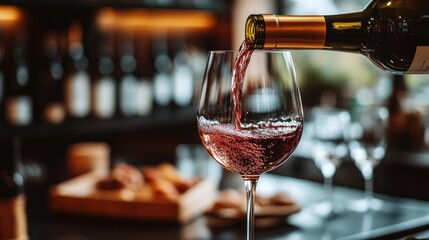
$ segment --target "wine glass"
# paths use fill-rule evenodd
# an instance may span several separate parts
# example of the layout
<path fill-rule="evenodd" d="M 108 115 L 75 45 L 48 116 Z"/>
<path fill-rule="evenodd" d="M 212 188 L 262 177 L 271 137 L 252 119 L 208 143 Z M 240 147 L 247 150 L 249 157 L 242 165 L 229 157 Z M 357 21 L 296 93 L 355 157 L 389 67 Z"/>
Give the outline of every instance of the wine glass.
<path fill-rule="evenodd" d="M 316 213 L 324 217 L 329 217 L 334 215 L 339 209 L 335 204 L 333 194 L 333 178 L 344 157 L 347 156 L 348 149 L 345 137 L 347 128 L 350 121 L 350 115 L 346 110 L 328 107 L 317 107 L 312 109 L 311 113 L 312 117 L 312 121 L 313 133 L 311 154 L 315 164 L 320 170 L 324 179 L 325 193 L 328 198 L 324 201 L 315 205 L 314 209 Z"/>
<path fill-rule="evenodd" d="M 350 141 L 349 143 L 350 155 L 358 169 L 359 169 L 365 181 L 364 190 L 365 188 L 365 198 L 359 201 L 354 201 L 351 207 L 354 211 L 362 212 L 379 209 L 382 204 L 373 197 L 373 173 L 374 169 L 379 163 L 385 155 L 386 147 L 385 134 L 388 117 L 388 111 L 385 107 L 381 107 L 376 105 L 360 106 L 352 112 L 352 122 L 350 125 L 349 133 Z"/>
<path fill-rule="evenodd" d="M 239 62 L 234 64 L 239 52 L 235 51 L 213 51 L 209 53 L 197 112 L 197 120 L 199 132 L 202 142 L 211 156 L 224 168 L 241 175 L 246 189 L 247 233 L 247 239 L 254 239 L 254 205 L 256 185 L 261 174 L 277 167 L 287 160 L 299 143 L 303 127 L 303 113 L 301 99 L 292 58 L 290 52 L 255 50 L 249 59 L 250 55 L 240 55 Z M 242 77 L 243 83 L 233 84 L 232 81 Z"/>

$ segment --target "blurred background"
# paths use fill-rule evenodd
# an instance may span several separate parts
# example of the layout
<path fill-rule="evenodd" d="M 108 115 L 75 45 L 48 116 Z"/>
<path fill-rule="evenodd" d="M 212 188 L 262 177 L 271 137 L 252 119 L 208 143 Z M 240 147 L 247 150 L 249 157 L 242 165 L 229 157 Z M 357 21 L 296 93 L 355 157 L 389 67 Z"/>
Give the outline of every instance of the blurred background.
<path fill-rule="evenodd" d="M 5 0 L 0 7 L 0 138 L 16 136 L 22 140 L 21 156 L 35 187 L 28 189 L 29 194 L 46 190 L 46 186 L 62 181 L 72 174 L 67 163 L 71 146 L 78 143 L 91 142 L 89 149 L 80 150 L 95 153 L 99 143 L 107 144 L 107 152 L 110 166 L 116 162 L 125 162 L 135 165 L 148 165 L 166 162 L 176 163 L 176 150 L 180 144 L 200 144 L 196 123 L 195 107 L 208 51 L 219 49 L 237 49 L 244 37 L 244 23 L 248 15 L 254 13 L 298 14 L 334 14 L 362 10 L 369 1 L 341 0 L 272 0 L 268 1 L 250 0 L 108 0 L 104 1 L 90 0 Z M 416 186 L 426 181 L 429 171 L 428 136 L 429 77 L 424 75 L 393 76 L 378 69 L 366 58 L 360 55 L 325 51 L 292 51 L 302 95 L 305 111 L 320 105 L 348 108 L 352 106 L 365 105 L 371 96 L 389 108 L 391 120 L 388 139 L 389 144 L 387 154 L 375 171 L 375 191 L 390 194 L 429 200 L 429 192 Z M 274 172 L 281 174 L 318 181 L 324 180 L 302 146 L 287 163 Z M 347 161 L 339 167 L 334 184 L 363 189 L 362 177 L 354 165 Z"/>

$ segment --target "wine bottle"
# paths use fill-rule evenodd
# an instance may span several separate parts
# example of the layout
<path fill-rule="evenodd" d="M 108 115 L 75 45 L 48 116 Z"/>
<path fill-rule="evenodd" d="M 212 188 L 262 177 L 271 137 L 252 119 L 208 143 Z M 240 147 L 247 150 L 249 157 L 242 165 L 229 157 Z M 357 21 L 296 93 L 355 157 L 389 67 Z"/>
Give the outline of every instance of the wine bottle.
<path fill-rule="evenodd" d="M 334 15 L 318 16 L 300 16 L 267 14 L 259 15 L 250 15 L 246 21 L 245 30 L 245 39 L 256 49 L 323 49 L 347 52 L 360 53 L 366 56 L 377 66 L 383 70 L 398 74 L 411 73 L 429 73 L 429 0 L 373 0 L 363 11 L 359 12 Z"/>
<path fill-rule="evenodd" d="M 137 62 L 135 57 L 134 48 L 134 38 L 133 33 L 131 33 L 122 36 L 121 48 L 121 52 L 120 67 L 122 71 L 122 76 L 120 80 L 119 88 L 120 96 L 120 109 L 123 116 L 128 117 L 136 116 L 138 112 L 137 99 L 138 79 L 135 73 L 137 69 Z"/>
<path fill-rule="evenodd" d="M 25 37 L 20 33 L 16 40 L 17 41 L 13 51 L 14 56 L 13 67 L 10 69 L 11 73 L 7 81 L 5 101 L 6 107 L 6 118 L 9 125 L 16 126 L 26 126 L 32 123 L 33 117 L 33 99 L 32 84 L 26 59 L 26 54 Z"/>
<path fill-rule="evenodd" d="M 92 111 L 93 115 L 100 119 L 104 119 L 113 117 L 115 113 L 116 94 L 116 82 L 113 75 L 114 71 L 113 50 L 112 38 L 109 33 L 102 33 L 102 42 L 99 50 L 98 63 L 98 78 L 94 82 L 92 88 Z"/>
<path fill-rule="evenodd" d="M 7 138 L 0 141 L 0 239 L 15 239 L 24 240 L 28 239 L 26 211 L 26 204 L 24 190 L 24 178 L 18 152 L 19 148 L 19 140 Z"/>
<path fill-rule="evenodd" d="M 153 108 L 153 83 L 149 76 L 150 68 L 147 63 L 150 61 L 150 54 L 147 53 L 148 43 L 148 39 L 145 32 L 137 35 L 137 41 L 140 44 L 136 44 L 136 52 L 139 54 L 136 54 L 137 64 L 138 67 L 139 81 L 137 89 L 137 98 L 138 116 L 146 116 L 150 114 Z"/>
<path fill-rule="evenodd" d="M 420 151 L 425 148 L 425 124 L 424 115 L 417 109 L 418 107 L 414 104 L 410 104 L 411 99 L 410 95 L 410 91 L 404 78 L 402 75 L 394 75 L 392 81 L 392 89 L 390 97 L 387 100 L 387 106 L 389 111 L 388 128 L 386 132 L 386 139 L 388 146 L 392 149 L 406 151 Z"/>
<path fill-rule="evenodd" d="M 178 107 L 183 107 L 187 106 L 192 103 L 193 95 L 194 81 L 194 77 L 192 69 L 190 65 L 190 56 L 187 51 L 186 41 L 185 41 L 184 37 L 180 38 L 176 42 L 176 52 L 174 58 L 174 62 L 172 75 L 173 85 L 173 95 L 174 101 Z"/>
<path fill-rule="evenodd" d="M 45 34 L 44 45 L 44 60 L 42 65 L 40 68 L 41 75 L 39 79 L 43 84 L 43 88 L 40 89 L 38 98 L 42 103 L 42 116 L 43 122 L 50 124 L 58 124 L 64 121 L 65 115 L 65 108 L 63 102 L 63 80 L 64 73 L 63 60 L 63 56 L 60 49 L 60 40 L 57 32 L 53 31 Z M 66 46 L 62 46 L 63 49 Z"/>
<path fill-rule="evenodd" d="M 172 61 L 169 55 L 168 44 L 168 38 L 165 34 L 157 38 L 154 42 L 153 46 L 154 58 L 156 73 L 154 77 L 154 100 L 158 107 L 168 107 L 173 100 L 173 96 L 172 79 L 171 72 L 173 65 Z"/>
<path fill-rule="evenodd" d="M 70 27 L 69 32 L 69 54 L 70 58 L 67 77 L 65 78 L 64 89 L 64 100 L 68 116 L 77 119 L 86 117 L 90 114 L 91 104 L 90 77 L 87 71 L 89 63 L 84 51 L 83 40 L 83 30 L 81 25 L 77 23 L 73 23 Z"/>

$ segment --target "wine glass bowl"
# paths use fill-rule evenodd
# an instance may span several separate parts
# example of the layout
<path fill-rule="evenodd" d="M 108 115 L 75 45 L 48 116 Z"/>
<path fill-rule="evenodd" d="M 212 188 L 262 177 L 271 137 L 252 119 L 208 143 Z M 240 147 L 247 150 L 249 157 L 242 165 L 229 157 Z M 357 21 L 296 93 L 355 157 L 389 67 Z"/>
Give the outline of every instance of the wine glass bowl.
<path fill-rule="evenodd" d="M 311 110 L 312 122 L 312 157 L 317 168 L 319 168 L 323 176 L 327 199 L 323 202 L 315 205 L 315 212 L 324 217 L 328 217 L 334 215 L 338 209 L 335 206 L 333 195 L 333 178 L 336 172 L 337 168 L 341 165 L 343 158 L 347 156 L 348 152 L 346 136 L 346 131 L 350 120 L 350 116 L 348 112 L 341 109 L 326 107 L 316 107 Z"/>
<path fill-rule="evenodd" d="M 354 110 L 352 114 L 352 123 L 350 124 L 349 135 L 349 143 L 350 155 L 356 166 L 360 171 L 365 181 L 365 192 L 366 198 L 362 201 L 357 201 L 352 204 L 352 209 L 361 212 L 378 209 L 380 204 L 377 200 L 373 198 L 373 175 L 374 169 L 379 163 L 385 155 L 386 147 L 385 132 L 387 127 L 388 115 L 388 110 L 384 107 L 373 105 L 364 106 Z"/>
<path fill-rule="evenodd" d="M 273 169 L 285 161 L 297 146 L 302 132 L 303 118 L 301 102 L 293 67 L 290 53 L 282 52 L 257 51 L 253 54 L 243 82 L 243 89 L 241 99 L 241 109 L 240 130 L 235 126 L 236 114 L 233 102 L 231 83 L 233 72 L 233 63 L 238 53 L 234 51 L 223 52 L 219 51 L 210 52 L 205 76 L 203 80 L 202 91 L 198 109 L 198 125 L 201 138 L 204 145 L 215 160 L 224 167 L 243 176 L 256 176 Z"/>
<path fill-rule="evenodd" d="M 273 51 L 256 51 L 247 57 L 245 65 L 237 66 L 235 59 L 241 56 L 238 51 L 213 51 L 209 53 L 197 111 L 197 121 L 199 133 L 203 144 L 213 159 L 226 169 L 241 175 L 245 183 L 247 198 L 247 239 L 253 239 L 253 204 L 257 180 L 260 175 L 277 167 L 287 160 L 299 143 L 303 128 L 303 113 L 300 94 L 291 55 L 289 52 Z"/>

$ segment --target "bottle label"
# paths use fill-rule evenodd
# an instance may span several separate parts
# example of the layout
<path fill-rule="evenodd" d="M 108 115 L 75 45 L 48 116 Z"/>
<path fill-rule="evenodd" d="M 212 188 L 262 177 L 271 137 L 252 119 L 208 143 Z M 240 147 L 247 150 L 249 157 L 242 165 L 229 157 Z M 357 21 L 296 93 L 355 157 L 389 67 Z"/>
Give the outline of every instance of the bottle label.
<path fill-rule="evenodd" d="M 165 73 L 159 73 L 155 76 L 154 81 L 154 99 L 157 104 L 161 106 L 167 106 L 169 105 L 172 98 L 173 91 L 171 86 L 172 84 L 171 76 Z"/>
<path fill-rule="evenodd" d="M 153 100 L 153 95 L 152 91 L 153 87 L 151 83 L 149 80 L 141 79 L 139 83 L 137 90 L 137 98 L 138 114 L 139 116 L 143 116 L 147 115 L 151 112 L 152 108 Z"/>
<path fill-rule="evenodd" d="M 116 98 L 115 97 L 115 83 L 113 78 L 109 76 L 104 76 L 95 83 L 93 89 L 93 110 L 95 115 L 100 118 L 108 118 L 114 116 Z"/>
<path fill-rule="evenodd" d="M 9 123 L 16 126 L 23 126 L 28 125 L 31 123 L 32 119 L 32 101 L 30 97 L 28 96 L 13 96 L 8 99 L 6 104 L 7 114 L 7 118 Z"/>
<path fill-rule="evenodd" d="M 137 106 L 137 94 L 138 80 L 135 76 L 131 74 L 126 74 L 122 79 L 120 87 L 120 104 L 122 113 L 126 116 L 132 116 L 136 115 L 138 111 Z"/>
<path fill-rule="evenodd" d="M 429 73 L 429 46 L 418 46 L 416 50 L 415 56 L 411 65 L 407 72 L 408 73 L 418 73 L 422 74 L 425 73 Z"/>
<path fill-rule="evenodd" d="M 90 82 L 89 75 L 84 71 L 78 71 L 67 80 L 66 85 L 66 91 L 65 95 L 66 101 L 66 106 L 67 110 L 71 116 L 79 118 L 87 116 L 90 110 Z"/>

